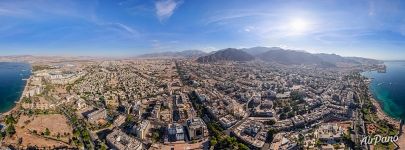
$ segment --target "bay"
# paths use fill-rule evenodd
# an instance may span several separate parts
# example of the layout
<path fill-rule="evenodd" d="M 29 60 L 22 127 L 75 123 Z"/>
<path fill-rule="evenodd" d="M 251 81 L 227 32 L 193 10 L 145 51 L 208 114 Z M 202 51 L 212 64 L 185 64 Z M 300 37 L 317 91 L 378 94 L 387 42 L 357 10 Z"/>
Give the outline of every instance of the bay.
<path fill-rule="evenodd" d="M 10 110 L 15 106 L 15 102 L 19 100 L 21 96 L 25 86 L 26 82 L 27 81 L 23 79 L 28 79 L 31 74 L 31 65 L 27 63 L 13 62 L 0 62 L 0 113 L 2 113 L 6 112 Z"/>
<path fill-rule="evenodd" d="M 405 120 L 405 61 L 398 61 L 396 62 L 385 62 L 386 68 L 386 73 L 379 73 L 375 71 L 368 72 L 364 72 L 363 75 L 369 78 L 372 78 L 372 81 L 369 86 L 372 93 L 374 97 L 382 106 L 382 110 L 388 115 L 393 118 Z"/>

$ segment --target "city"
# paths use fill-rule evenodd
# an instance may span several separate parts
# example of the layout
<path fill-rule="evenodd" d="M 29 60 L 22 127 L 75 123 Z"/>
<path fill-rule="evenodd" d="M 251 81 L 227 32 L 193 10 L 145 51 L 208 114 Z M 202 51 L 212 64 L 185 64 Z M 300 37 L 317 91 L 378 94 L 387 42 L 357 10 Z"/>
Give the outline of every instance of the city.
<path fill-rule="evenodd" d="M 376 110 L 366 86 L 370 80 L 360 75 L 360 71 L 385 69 L 378 63 L 363 64 L 358 66 L 333 68 L 321 68 L 317 65 L 286 65 L 263 62 L 259 60 L 247 61 L 220 61 L 208 63 L 200 63 L 193 59 L 138 58 L 134 59 L 87 61 L 33 62 L 33 72 L 28 81 L 21 100 L 12 111 L 3 115 L 4 136 L 1 143 L 18 149 L 37 148 L 46 148 L 123 149 L 273 149 L 373 149 L 373 146 L 390 149 L 397 147 L 396 143 L 372 145 L 361 143 L 364 137 L 378 133 L 387 136 L 397 136 L 400 132 L 400 122 L 386 117 L 382 114 L 375 114 Z"/>
<path fill-rule="evenodd" d="M 405 1 L 401 0 L 304 0 L 225 0 L 57 0 L 0 0 L 0 150 L 213 150 L 405 150 Z"/>

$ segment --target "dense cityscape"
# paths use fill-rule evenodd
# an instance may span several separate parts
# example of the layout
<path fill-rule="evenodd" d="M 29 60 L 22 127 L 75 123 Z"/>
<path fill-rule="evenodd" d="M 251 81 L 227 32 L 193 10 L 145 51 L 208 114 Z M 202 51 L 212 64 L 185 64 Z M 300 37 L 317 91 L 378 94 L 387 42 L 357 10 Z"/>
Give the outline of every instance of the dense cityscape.
<path fill-rule="evenodd" d="M 405 148 L 405 0 L 149 0 L 0 0 L 0 150 L 322 150 L 400 150 Z"/>
<path fill-rule="evenodd" d="M 65 60 L 58 62 L 32 60 L 32 75 L 28 80 L 21 99 L 15 108 L 3 115 L 1 140 L 3 146 L 18 149 L 52 149 L 56 148 L 71 149 L 185 149 L 271 149 L 275 150 L 300 149 L 393 149 L 399 146 L 394 142 L 383 143 L 375 145 L 364 143 L 363 138 L 372 135 L 399 136 L 401 122 L 390 118 L 377 109 L 368 90 L 369 79 L 361 75 L 361 71 L 372 70 L 383 72 L 385 68 L 382 64 L 365 64 L 348 67 L 323 68 L 316 65 L 285 65 L 277 63 L 267 63 L 259 60 L 249 61 L 220 61 L 208 63 L 201 63 L 192 58 L 177 59 L 161 58 L 137 58 L 139 59 L 74 61 Z"/>

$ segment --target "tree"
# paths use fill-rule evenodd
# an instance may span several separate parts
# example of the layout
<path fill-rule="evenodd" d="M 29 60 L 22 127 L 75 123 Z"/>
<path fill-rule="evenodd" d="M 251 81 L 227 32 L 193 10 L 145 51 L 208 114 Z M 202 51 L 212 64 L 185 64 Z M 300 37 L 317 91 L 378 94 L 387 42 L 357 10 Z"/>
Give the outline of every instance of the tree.
<path fill-rule="evenodd" d="M 273 128 L 270 128 L 268 132 L 268 137 L 267 141 L 270 143 L 273 141 L 274 135 L 276 132 L 277 131 Z"/>
<path fill-rule="evenodd" d="M 303 92 L 297 91 L 299 90 L 295 90 L 291 92 L 290 95 L 293 100 L 303 100 L 305 96 L 305 93 Z"/>
<path fill-rule="evenodd" d="M 316 139 L 316 145 L 315 143 L 316 147 L 317 147 L 321 146 L 323 143 L 318 139 L 317 141 Z"/>
<path fill-rule="evenodd" d="M 249 148 L 245 145 L 241 143 L 239 143 L 238 146 L 239 150 L 249 150 Z"/>
<path fill-rule="evenodd" d="M 158 131 L 154 131 L 152 134 L 152 137 L 155 142 L 159 141 L 160 139 L 160 135 Z"/>
<path fill-rule="evenodd" d="M 50 134 L 50 132 L 48 128 L 46 128 L 44 134 L 44 135 L 49 136 Z"/>
<path fill-rule="evenodd" d="M 274 120 L 268 120 L 270 121 L 266 121 L 265 124 L 268 125 L 273 125 L 277 122 Z"/>
<path fill-rule="evenodd" d="M 23 97 L 23 102 L 26 103 L 32 103 L 31 99 L 27 97 Z"/>
<path fill-rule="evenodd" d="M 16 133 L 15 128 L 13 124 L 9 125 L 6 129 L 6 134 L 9 136 L 11 136 Z"/>
<path fill-rule="evenodd" d="M 304 144 L 305 136 L 303 134 L 299 134 L 298 137 L 298 144 L 301 146 L 305 145 Z"/>
<path fill-rule="evenodd" d="M 101 144 L 101 148 L 99 149 L 103 150 L 107 150 L 107 147 L 105 143 L 104 142 Z"/>
<path fill-rule="evenodd" d="M 16 122 L 13 116 L 11 115 L 7 115 L 5 121 L 6 124 L 8 125 L 16 123 Z"/>
<path fill-rule="evenodd" d="M 215 146 L 217 144 L 217 140 L 214 136 L 212 139 L 211 137 L 210 143 L 211 147 Z"/>

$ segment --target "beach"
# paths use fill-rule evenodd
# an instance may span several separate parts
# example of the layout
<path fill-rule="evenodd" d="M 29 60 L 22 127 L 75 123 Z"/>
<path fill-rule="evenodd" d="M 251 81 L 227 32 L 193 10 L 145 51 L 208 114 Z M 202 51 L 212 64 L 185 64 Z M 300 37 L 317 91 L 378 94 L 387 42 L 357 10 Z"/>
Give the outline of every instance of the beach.
<path fill-rule="evenodd" d="M 15 101 L 16 105 L 10 110 L 1 114 L 1 117 L 11 114 L 14 112 L 17 112 L 19 109 L 19 105 L 22 100 L 24 97 L 24 96 L 28 90 L 28 86 L 30 81 L 31 81 L 32 75 L 30 75 L 30 76 L 26 81 L 24 88 L 24 89 L 21 94 L 20 99 L 19 97 L 18 101 Z"/>
<path fill-rule="evenodd" d="M 370 98 L 371 101 L 375 107 L 377 111 L 377 115 L 380 119 L 388 121 L 388 123 L 389 123 L 395 126 L 395 128 L 399 130 L 400 128 L 400 120 L 398 120 L 389 116 L 383 111 L 380 103 L 375 99 L 371 97 Z"/>
<path fill-rule="evenodd" d="M 397 140 L 397 144 L 400 148 L 401 149 L 405 149 L 405 134 L 404 136 L 405 132 L 405 126 L 403 126 L 402 129 L 402 134 L 401 132 L 398 142 Z"/>
<path fill-rule="evenodd" d="M 388 114 L 384 112 L 382 105 L 375 97 L 372 93 L 371 88 L 370 91 L 368 93 L 370 100 L 375 108 L 376 108 L 376 114 L 378 118 L 386 121 L 390 124 L 394 125 L 395 129 L 397 129 L 399 132 L 401 127 L 402 131 L 402 133 L 398 133 L 399 137 L 398 141 L 396 143 L 398 147 L 399 145 L 399 149 L 405 149 L 405 135 L 404 133 L 405 127 L 402 127 L 401 126 L 401 124 L 400 120 L 397 119 L 389 116 Z M 369 78 L 368 81 L 365 82 L 370 85 L 372 80 L 372 79 Z"/>
<path fill-rule="evenodd" d="M 381 105 L 377 100 L 373 98 L 371 94 L 370 95 L 370 99 L 373 104 L 375 107 L 377 111 L 377 117 L 384 120 L 388 121 L 388 123 L 392 124 L 398 130 L 400 130 L 401 126 L 400 125 L 400 120 L 398 120 L 387 115 L 382 109 Z M 399 149 L 405 149 L 405 126 L 402 126 L 402 133 L 399 133 L 399 138 L 397 142 L 396 143 L 399 147 Z"/>

